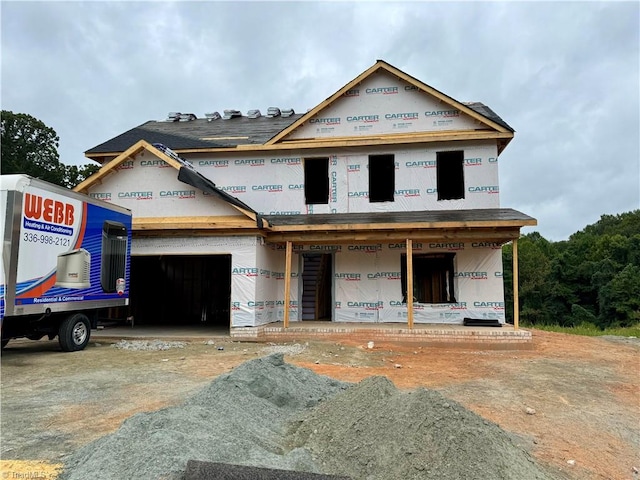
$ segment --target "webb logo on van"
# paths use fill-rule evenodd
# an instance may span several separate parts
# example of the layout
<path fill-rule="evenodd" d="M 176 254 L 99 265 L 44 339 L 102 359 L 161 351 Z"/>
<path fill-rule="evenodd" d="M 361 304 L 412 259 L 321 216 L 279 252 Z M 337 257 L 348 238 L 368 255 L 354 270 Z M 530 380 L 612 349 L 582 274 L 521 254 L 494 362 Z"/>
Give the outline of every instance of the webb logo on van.
<path fill-rule="evenodd" d="M 63 202 L 42 197 L 34 194 L 26 193 L 25 198 L 24 214 L 26 218 L 34 220 L 42 220 L 46 222 L 53 223 L 60 225 L 73 225 L 75 218 L 75 209 L 73 205 Z"/>

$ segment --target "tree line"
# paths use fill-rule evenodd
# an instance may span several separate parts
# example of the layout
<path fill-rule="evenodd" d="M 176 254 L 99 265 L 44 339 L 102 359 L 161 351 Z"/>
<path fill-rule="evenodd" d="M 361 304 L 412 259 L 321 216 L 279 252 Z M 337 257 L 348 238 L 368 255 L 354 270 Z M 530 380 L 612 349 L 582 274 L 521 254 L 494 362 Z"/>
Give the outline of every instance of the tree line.
<path fill-rule="evenodd" d="M 72 188 L 100 169 L 98 164 L 75 165 L 66 165 L 60 162 L 58 151 L 59 138 L 55 130 L 31 115 L 2 110 L 0 131 L 1 135 L 1 153 L 0 174 L 26 174 L 68 188 Z"/>
<path fill-rule="evenodd" d="M 526 324 L 575 326 L 588 322 L 602 328 L 631 326 L 640 322 L 640 209 L 617 215 L 602 215 L 599 221 L 570 236 L 566 241 L 550 242 L 536 232 L 522 236 L 518 242 L 520 320 Z M 512 322 L 513 298 L 512 244 L 503 246 L 506 313 L 508 321 Z"/>

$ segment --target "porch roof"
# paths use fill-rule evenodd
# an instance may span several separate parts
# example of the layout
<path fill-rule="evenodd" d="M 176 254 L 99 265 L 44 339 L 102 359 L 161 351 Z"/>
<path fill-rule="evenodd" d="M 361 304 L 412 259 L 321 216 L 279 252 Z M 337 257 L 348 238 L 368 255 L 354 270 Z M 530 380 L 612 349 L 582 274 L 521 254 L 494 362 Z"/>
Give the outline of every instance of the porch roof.
<path fill-rule="evenodd" d="M 416 240 L 457 240 L 473 240 L 504 243 L 519 237 L 520 227 L 537 225 L 536 219 L 514 209 L 469 209 L 464 210 L 352 213 L 329 214 L 271 215 L 264 216 L 269 225 L 267 240 L 271 242 L 321 243 L 325 244 L 351 242 L 384 241 L 403 241 L 409 238 Z"/>

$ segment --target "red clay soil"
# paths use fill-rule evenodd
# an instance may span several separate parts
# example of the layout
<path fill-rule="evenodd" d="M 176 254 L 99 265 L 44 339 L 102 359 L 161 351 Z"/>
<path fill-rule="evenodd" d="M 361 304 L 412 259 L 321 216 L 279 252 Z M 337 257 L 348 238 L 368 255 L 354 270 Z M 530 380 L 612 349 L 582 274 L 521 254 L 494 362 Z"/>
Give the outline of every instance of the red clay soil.
<path fill-rule="evenodd" d="M 47 477 L 53 480 L 59 459 L 83 445 L 117 429 L 123 420 L 136 413 L 178 404 L 221 374 L 250 359 L 284 347 L 286 361 L 312 369 L 318 373 L 353 382 L 374 375 L 385 375 L 402 389 L 434 388 L 512 433 L 515 440 L 560 478 L 573 480 L 640 479 L 633 469 L 640 469 L 640 341 L 636 339 L 604 339 L 535 331 L 529 348 L 491 347 L 484 345 L 450 346 L 376 341 L 372 348 L 368 348 L 368 338 L 346 335 L 339 340 L 325 341 L 298 339 L 297 346 L 217 340 L 213 346 L 196 339 L 183 348 L 164 351 L 124 351 L 110 347 L 105 340 L 94 340 L 85 351 L 72 354 L 60 353 L 57 342 L 12 341 L 2 354 L 2 419 L 0 473 L 19 479 L 43 470 L 43 462 L 50 462 Z M 29 405 L 29 416 L 24 416 L 24 405 Z"/>
<path fill-rule="evenodd" d="M 411 389 L 421 386 L 436 389 L 517 436 L 520 444 L 529 449 L 542 463 L 551 467 L 559 476 L 574 479 L 639 479 L 636 471 L 640 466 L 640 343 L 633 340 L 625 342 L 538 331 L 534 331 L 533 343 L 529 349 L 511 350 L 423 346 L 410 343 L 392 343 L 376 342 L 371 350 L 383 356 L 382 366 L 349 366 L 300 362 L 294 357 L 289 360 L 322 374 L 343 380 L 355 382 L 372 375 L 386 375 L 400 388 Z M 338 342 L 368 350 L 366 339 L 356 339 L 345 337 Z"/>

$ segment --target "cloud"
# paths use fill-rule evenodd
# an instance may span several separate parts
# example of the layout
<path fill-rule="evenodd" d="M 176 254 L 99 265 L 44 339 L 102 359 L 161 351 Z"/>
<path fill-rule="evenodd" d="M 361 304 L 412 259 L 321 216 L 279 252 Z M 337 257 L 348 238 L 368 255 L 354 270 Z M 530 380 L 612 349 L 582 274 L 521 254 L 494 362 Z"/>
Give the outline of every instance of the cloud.
<path fill-rule="evenodd" d="M 34 115 L 59 133 L 61 159 L 66 163 L 87 164 L 82 152 L 146 121 L 163 119 L 170 110 L 202 114 L 227 108 L 266 110 L 269 106 L 292 107 L 301 112 L 317 105 L 380 58 L 460 101 L 485 102 L 517 130 L 516 137 L 500 157 L 501 202 L 539 219 L 539 231 L 549 239 L 560 240 L 606 214 L 640 208 L 639 26 L 640 5 L 636 2 L 379 2 L 2 2 L 2 108 Z"/>

